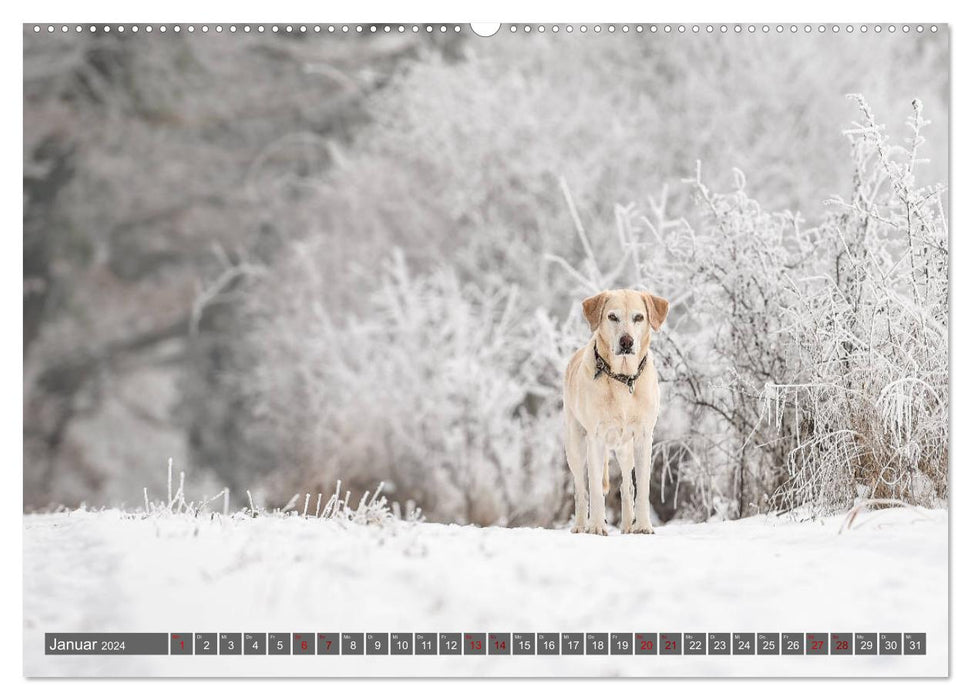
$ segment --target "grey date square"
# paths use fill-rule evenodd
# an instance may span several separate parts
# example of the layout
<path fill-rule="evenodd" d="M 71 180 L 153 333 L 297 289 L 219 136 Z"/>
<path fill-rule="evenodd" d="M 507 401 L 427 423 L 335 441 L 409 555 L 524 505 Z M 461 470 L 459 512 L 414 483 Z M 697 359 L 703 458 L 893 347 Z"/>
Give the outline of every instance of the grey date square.
<path fill-rule="evenodd" d="M 706 639 L 704 633 L 684 633 L 683 637 L 684 655 L 706 655 Z"/>
<path fill-rule="evenodd" d="M 316 651 L 317 655 L 339 655 L 340 651 L 340 638 L 338 633 L 317 633 L 316 638 Z"/>
<path fill-rule="evenodd" d="M 633 635 L 630 633 L 610 633 L 610 653 L 613 655 L 629 655 L 633 653 Z"/>
<path fill-rule="evenodd" d="M 731 655 L 731 637 L 730 633 L 708 633 L 708 655 Z"/>
<path fill-rule="evenodd" d="M 755 652 L 755 635 L 752 633 L 733 633 L 732 639 L 733 655 L 753 655 Z"/>
<path fill-rule="evenodd" d="M 486 655 L 486 637 L 485 633 L 464 633 L 464 640 L 463 644 L 464 654 L 469 655 Z"/>
<path fill-rule="evenodd" d="M 830 655 L 853 655 L 853 635 L 850 633 L 831 633 L 830 638 Z"/>
<path fill-rule="evenodd" d="M 439 636 L 439 654 L 444 655 L 462 655 L 462 637 L 460 633 L 441 633 Z"/>
<path fill-rule="evenodd" d="M 439 635 L 435 633 L 415 633 L 415 655 L 438 655 L 438 647 Z M 455 641 L 456 649 L 458 646 L 458 640 Z"/>
<path fill-rule="evenodd" d="M 560 655 L 560 633 L 537 633 L 537 653 L 540 655 Z"/>
<path fill-rule="evenodd" d="M 828 655 L 829 651 L 829 634 L 825 633 L 806 633 L 806 655 Z"/>
<path fill-rule="evenodd" d="M 661 655 L 682 655 L 682 637 L 681 633 L 661 633 L 659 636 L 659 651 Z"/>
<path fill-rule="evenodd" d="M 219 655 L 241 655 L 241 651 L 242 641 L 240 633 L 219 633 Z"/>
<path fill-rule="evenodd" d="M 364 637 L 363 633 L 341 633 L 341 655 L 364 655 Z"/>
<path fill-rule="evenodd" d="M 607 633 L 586 633 L 585 638 L 585 653 L 588 655 L 604 655 L 608 654 L 608 637 Z"/>
<path fill-rule="evenodd" d="M 366 653 L 369 655 L 389 655 L 389 633 L 366 633 Z"/>
<path fill-rule="evenodd" d="M 290 655 L 291 651 L 290 638 L 290 633 L 270 633 L 268 636 L 268 651 L 270 655 Z"/>
<path fill-rule="evenodd" d="M 218 650 L 217 643 L 217 633 L 196 633 L 194 636 L 194 651 L 195 655 L 216 655 Z"/>
<path fill-rule="evenodd" d="M 805 655 L 805 640 L 804 633 L 782 633 L 781 646 L 781 651 L 782 655 Z"/>
<path fill-rule="evenodd" d="M 876 633 L 854 633 L 854 651 L 855 655 L 876 655 L 878 652 L 878 642 Z"/>
<path fill-rule="evenodd" d="M 906 655 L 926 655 L 926 633 L 905 633 L 903 637 L 903 653 Z"/>
<path fill-rule="evenodd" d="M 294 655 L 315 655 L 315 641 L 313 633 L 293 633 L 292 646 L 292 651 Z"/>
<path fill-rule="evenodd" d="M 508 633 L 488 633 L 488 655 L 511 655 L 511 635 Z"/>
<path fill-rule="evenodd" d="M 584 645 L 584 637 L 583 633 L 562 633 L 561 638 L 561 649 L 563 655 L 583 655 L 585 650 Z"/>
<path fill-rule="evenodd" d="M 193 638 L 191 633 L 170 633 L 170 654 L 175 655 L 189 655 L 193 654 Z"/>
<path fill-rule="evenodd" d="M 267 652 L 267 638 L 266 633 L 244 633 L 243 638 L 243 651 L 244 655 L 265 655 Z"/>
<path fill-rule="evenodd" d="M 412 633 L 391 633 L 390 638 L 390 651 L 391 655 L 412 655 L 414 645 Z"/>
<path fill-rule="evenodd" d="M 513 633 L 512 638 L 512 651 L 514 655 L 532 655 L 536 654 L 536 635 L 533 633 Z"/>
<path fill-rule="evenodd" d="M 658 638 L 657 633 L 635 633 L 634 640 L 634 651 L 635 655 L 657 655 L 657 650 Z"/>
<path fill-rule="evenodd" d="M 900 655 L 902 652 L 902 633 L 879 633 L 879 651 L 880 655 Z"/>
<path fill-rule="evenodd" d="M 758 633 L 756 639 L 757 653 L 760 655 L 780 655 L 780 637 L 779 633 Z"/>

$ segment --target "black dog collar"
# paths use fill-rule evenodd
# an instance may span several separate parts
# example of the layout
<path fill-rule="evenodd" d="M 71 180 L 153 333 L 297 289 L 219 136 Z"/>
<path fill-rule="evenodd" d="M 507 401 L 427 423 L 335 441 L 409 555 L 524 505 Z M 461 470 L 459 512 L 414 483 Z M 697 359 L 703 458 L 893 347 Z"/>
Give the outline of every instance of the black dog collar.
<path fill-rule="evenodd" d="M 602 373 L 613 379 L 624 384 L 628 387 L 630 393 L 633 394 L 636 380 L 638 379 L 646 365 L 648 357 L 646 352 L 639 365 L 636 373 L 631 375 L 618 373 L 614 373 L 610 368 L 609 364 L 604 360 L 597 350 L 596 343 L 594 343 L 595 364 L 596 368 L 594 379 L 597 379 Z"/>

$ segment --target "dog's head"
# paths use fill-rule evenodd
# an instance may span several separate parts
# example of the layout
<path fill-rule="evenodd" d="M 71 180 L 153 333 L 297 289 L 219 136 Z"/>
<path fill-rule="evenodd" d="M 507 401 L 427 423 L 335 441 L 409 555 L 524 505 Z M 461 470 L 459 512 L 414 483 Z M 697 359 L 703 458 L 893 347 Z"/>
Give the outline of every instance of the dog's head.
<path fill-rule="evenodd" d="M 651 332 L 659 329 L 667 316 L 669 304 L 667 300 L 646 292 L 625 289 L 605 291 L 585 299 L 582 303 L 584 315 L 597 339 L 598 352 L 608 353 L 620 360 L 623 370 L 633 372 L 649 345 Z"/>

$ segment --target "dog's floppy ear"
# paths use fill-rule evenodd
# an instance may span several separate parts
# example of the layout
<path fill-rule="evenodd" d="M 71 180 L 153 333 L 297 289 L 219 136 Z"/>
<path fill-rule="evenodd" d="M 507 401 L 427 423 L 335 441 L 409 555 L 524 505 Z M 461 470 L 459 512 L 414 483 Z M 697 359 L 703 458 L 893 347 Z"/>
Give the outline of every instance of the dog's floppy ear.
<path fill-rule="evenodd" d="M 605 291 L 597 294 L 586 299 L 582 302 L 583 313 L 590 327 L 591 331 L 595 331 L 600 323 L 603 309 L 609 293 Z"/>
<path fill-rule="evenodd" d="M 651 328 L 656 331 L 660 328 L 667 316 L 669 307 L 669 302 L 665 299 L 646 292 L 642 292 L 646 308 L 648 313 L 648 317 Z"/>

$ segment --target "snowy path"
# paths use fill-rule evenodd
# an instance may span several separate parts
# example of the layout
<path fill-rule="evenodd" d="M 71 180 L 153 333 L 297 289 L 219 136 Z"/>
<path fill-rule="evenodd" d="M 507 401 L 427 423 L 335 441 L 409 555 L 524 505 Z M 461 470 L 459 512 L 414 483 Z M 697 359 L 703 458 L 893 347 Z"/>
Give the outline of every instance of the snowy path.
<path fill-rule="evenodd" d="M 664 525 L 655 537 L 612 534 L 606 538 L 550 530 L 487 528 L 408 523 L 382 527 L 293 518 L 230 519 L 132 518 L 115 511 L 24 516 L 24 595 L 25 673 L 29 675 L 532 675 L 943 675 L 947 673 L 948 529 L 946 512 L 894 510 L 862 515 L 849 533 L 837 534 L 842 517 L 804 523 L 760 517 L 736 522 Z M 44 631 L 269 632 L 745 632 L 927 632 L 927 657 L 672 657 L 43 657 Z"/>

